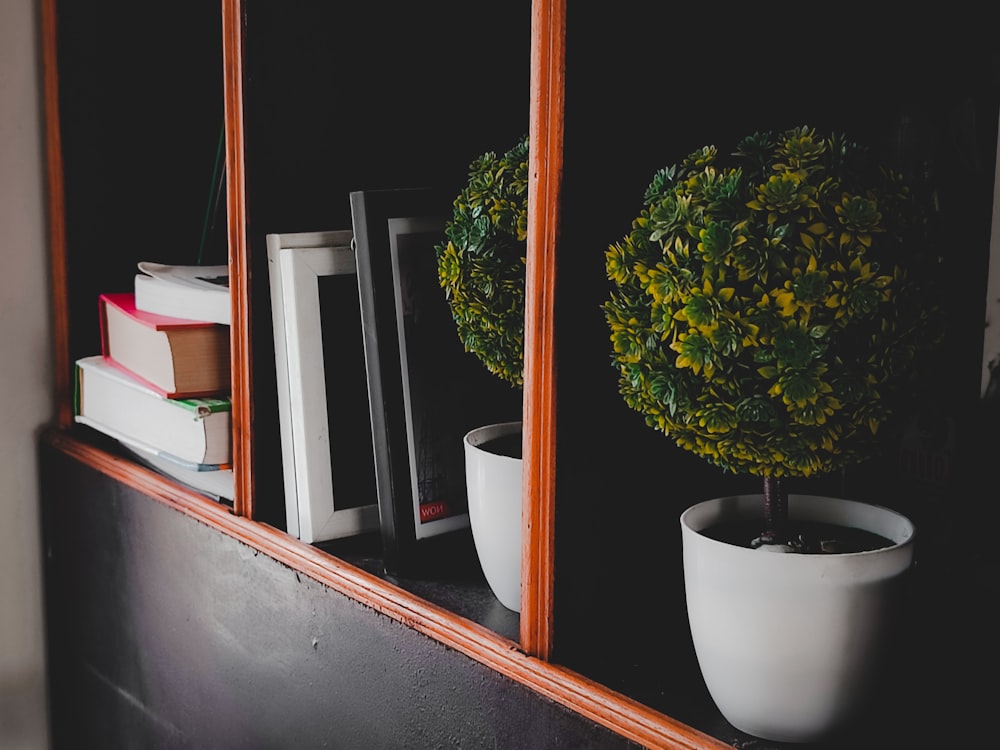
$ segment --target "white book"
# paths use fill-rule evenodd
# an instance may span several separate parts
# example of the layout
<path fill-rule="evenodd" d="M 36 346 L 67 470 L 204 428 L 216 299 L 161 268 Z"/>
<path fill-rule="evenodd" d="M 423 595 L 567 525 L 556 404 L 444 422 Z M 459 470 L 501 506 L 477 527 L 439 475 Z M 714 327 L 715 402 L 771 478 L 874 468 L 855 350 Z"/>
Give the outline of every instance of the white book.
<path fill-rule="evenodd" d="M 152 453 L 123 441 L 123 445 L 141 462 L 162 473 L 190 487 L 210 496 L 214 499 L 232 501 L 235 495 L 234 472 L 230 469 L 206 470 L 190 466 L 174 460 L 165 454 Z"/>
<path fill-rule="evenodd" d="M 174 317 L 231 325 L 231 303 L 229 285 L 229 270 L 227 265 L 198 266 L 194 265 L 172 265 L 146 261 L 137 263 L 140 273 L 136 275 L 134 286 L 136 308 L 143 311 Z"/>
<path fill-rule="evenodd" d="M 77 359 L 77 402 L 75 420 L 148 453 L 168 454 L 178 460 L 192 464 L 231 465 L 231 404 L 228 399 L 212 398 L 168 399 L 108 362 L 102 355 Z"/>

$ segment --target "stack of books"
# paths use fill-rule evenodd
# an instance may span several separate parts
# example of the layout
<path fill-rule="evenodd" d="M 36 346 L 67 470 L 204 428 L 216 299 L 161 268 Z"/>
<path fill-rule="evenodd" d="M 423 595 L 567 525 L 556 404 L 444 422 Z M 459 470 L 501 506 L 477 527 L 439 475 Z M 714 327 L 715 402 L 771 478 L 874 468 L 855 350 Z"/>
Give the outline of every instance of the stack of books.
<path fill-rule="evenodd" d="M 233 500 L 231 405 L 230 326 L 213 320 L 162 314 L 140 308 L 137 293 L 102 293 L 97 300 L 101 334 L 101 353 L 76 360 L 75 420 L 119 441 L 144 463 L 219 500 Z M 182 299 L 191 292 L 178 286 L 178 294 Z"/>

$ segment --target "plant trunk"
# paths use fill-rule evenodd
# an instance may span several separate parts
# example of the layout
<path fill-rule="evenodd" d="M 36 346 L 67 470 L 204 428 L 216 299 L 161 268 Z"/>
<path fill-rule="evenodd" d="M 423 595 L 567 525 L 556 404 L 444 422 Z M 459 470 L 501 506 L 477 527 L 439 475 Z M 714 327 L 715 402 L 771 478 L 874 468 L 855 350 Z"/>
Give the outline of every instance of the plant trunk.
<path fill-rule="evenodd" d="M 781 478 L 772 476 L 765 476 L 763 481 L 764 485 L 763 497 L 765 524 L 765 530 L 755 542 L 755 547 L 764 544 L 785 544 L 789 542 L 787 531 L 788 525 L 788 498 L 787 491 Z"/>

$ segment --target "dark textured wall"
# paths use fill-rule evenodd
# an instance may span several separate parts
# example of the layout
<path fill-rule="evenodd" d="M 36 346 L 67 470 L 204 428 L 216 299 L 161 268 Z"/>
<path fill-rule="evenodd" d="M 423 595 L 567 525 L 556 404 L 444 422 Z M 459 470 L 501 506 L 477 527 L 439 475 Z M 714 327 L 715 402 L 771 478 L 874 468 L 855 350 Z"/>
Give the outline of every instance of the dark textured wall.
<path fill-rule="evenodd" d="M 464 656 L 292 570 L 270 558 L 43 445 L 41 457 L 54 750 L 154 748 L 348 748 L 631 748 L 635 745 Z"/>

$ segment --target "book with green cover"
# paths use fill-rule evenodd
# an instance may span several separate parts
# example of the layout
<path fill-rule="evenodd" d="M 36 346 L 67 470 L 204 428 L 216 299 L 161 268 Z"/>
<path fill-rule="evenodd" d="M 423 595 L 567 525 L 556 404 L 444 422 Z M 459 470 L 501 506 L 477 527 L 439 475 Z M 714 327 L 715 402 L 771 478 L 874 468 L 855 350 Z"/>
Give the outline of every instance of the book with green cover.
<path fill-rule="evenodd" d="M 147 453 L 166 456 L 185 463 L 219 468 L 231 465 L 232 446 L 231 423 L 231 401 L 222 397 L 174 399 L 165 398 L 144 383 L 111 364 L 101 354 L 83 358 L 76 362 L 77 372 L 76 420 Z"/>

